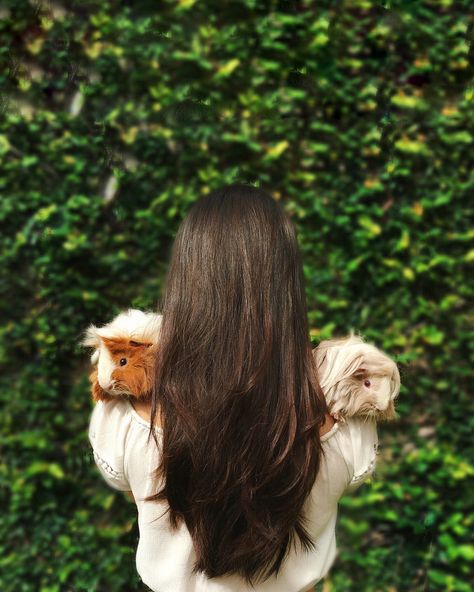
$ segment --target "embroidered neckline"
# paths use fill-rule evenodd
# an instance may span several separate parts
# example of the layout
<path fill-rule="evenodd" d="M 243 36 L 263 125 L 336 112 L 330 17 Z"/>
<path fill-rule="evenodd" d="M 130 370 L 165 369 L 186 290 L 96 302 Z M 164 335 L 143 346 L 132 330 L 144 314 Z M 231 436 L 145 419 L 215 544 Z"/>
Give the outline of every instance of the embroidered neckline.
<path fill-rule="evenodd" d="M 126 403 L 128 407 L 131 417 L 136 421 L 143 427 L 145 427 L 148 431 L 150 428 L 150 423 L 148 422 L 140 416 L 134 408 L 129 400 L 127 400 Z M 156 427 L 155 425 L 155 430 L 161 433 L 162 433 L 162 428 L 160 427 Z"/>
<path fill-rule="evenodd" d="M 327 440 L 333 436 L 339 429 L 340 422 L 338 420 L 327 433 L 320 437 L 320 441 L 323 442 Z"/>
<path fill-rule="evenodd" d="M 134 408 L 128 399 L 126 402 L 131 417 L 143 427 L 150 429 L 150 423 L 141 417 Z M 341 421 L 337 421 L 327 433 L 320 437 L 320 441 L 324 442 L 329 439 L 336 434 L 339 429 Z M 161 433 L 163 431 L 161 427 L 155 427 L 155 430 Z"/>

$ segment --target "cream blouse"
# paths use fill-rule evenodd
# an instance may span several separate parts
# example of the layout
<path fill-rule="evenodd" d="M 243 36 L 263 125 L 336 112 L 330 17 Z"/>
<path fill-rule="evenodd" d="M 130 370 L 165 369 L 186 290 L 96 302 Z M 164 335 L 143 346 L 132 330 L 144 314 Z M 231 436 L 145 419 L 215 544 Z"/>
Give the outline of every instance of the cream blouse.
<path fill-rule="evenodd" d="M 159 452 L 153 438 L 147 446 L 149 423 L 140 417 L 127 399 L 96 403 L 90 418 L 89 437 L 96 464 L 107 483 L 117 490 L 132 491 L 138 510 L 139 540 L 136 556 L 136 568 L 143 582 L 155 592 L 253 592 L 251 588 L 237 575 L 208 579 L 204 574 L 192 575 L 191 571 L 196 559 L 191 537 L 184 522 L 178 531 L 173 532 L 168 525 L 168 514 L 164 514 L 167 503 L 144 502 L 143 498 L 156 492 L 161 483 L 153 481 L 151 473 L 159 464 Z M 350 419 L 345 422 L 337 422 L 321 439 L 325 453 L 321 459 L 321 467 L 312 490 L 305 503 L 304 511 L 308 518 L 307 528 L 317 548 L 310 552 L 301 551 L 298 539 L 297 551 L 292 547 L 277 577 L 273 576 L 264 582 L 255 586 L 254 592 L 304 592 L 327 574 L 337 555 L 335 530 L 339 498 L 344 494 L 356 490 L 375 468 L 378 440 L 375 422 Z M 155 427 L 161 448 L 161 428 Z"/>

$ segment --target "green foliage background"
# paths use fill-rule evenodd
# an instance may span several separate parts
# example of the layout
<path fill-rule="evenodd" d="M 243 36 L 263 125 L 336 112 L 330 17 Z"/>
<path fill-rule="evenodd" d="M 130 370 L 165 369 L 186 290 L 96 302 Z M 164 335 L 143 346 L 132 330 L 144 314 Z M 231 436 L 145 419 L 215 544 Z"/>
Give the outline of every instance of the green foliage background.
<path fill-rule="evenodd" d="M 8 0 L 0 10 L 1 62 L 0 146 L 1 174 L 0 344 L 1 462 L 0 589 L 4 592 L 123 591 L 142 590 L 134 563 L 138 535 L 135 506 L 103 483 L 91 459 L 86 433 L 90 412 L 88 355 L 77 343 L 88 323 L 104 324 L 125 307 L 153 308 L 160 294 L 173 235 L 190 206 L 201 195 L 227 182 L 242 181 L 259 185 L 280 199 L 296 224 L 303 253 L 313 342 L 356 329 L 395 358 L 401 371 L 400 421 L 379 428 L 382 451 L 374 480 L 341 503 L 338 531 L 340 554 L 324 586 L 324 591 L 468 591 L 472 582 L 472 488 L 473 464 L 472 343 L 472 227 L 474 108 L 472 14 L 467 1 L 376 2 L 366 1 L 195 2 L 191 0 L 156 2 L 78 1 L 36 4 Z"/>

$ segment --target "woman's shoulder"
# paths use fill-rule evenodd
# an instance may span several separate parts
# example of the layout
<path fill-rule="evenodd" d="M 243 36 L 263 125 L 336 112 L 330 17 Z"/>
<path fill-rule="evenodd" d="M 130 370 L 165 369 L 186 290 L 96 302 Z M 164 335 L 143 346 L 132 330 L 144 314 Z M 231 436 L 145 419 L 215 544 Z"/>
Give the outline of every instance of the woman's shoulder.
<path fill-rule="evenodd" d="M 130 422 L 130 414 L 127 401 L 121 398 L 117 398 L 112 400 L 106 401 L 100 400 L 95 403 L 90 417 L 89 428 L 89 436 L 94 443 L 115 436 L 116 438 L 119 434 L 123 434 L 125 428 Z"/>
<path fill-rule="evenodd" d="M 326 452 L 331 450 L 344 459 L 350 477 L 347 487 L 347 492 L 357 489 L 366 479 L 370 477 L 375 469 L 378 450 L 378 438 L 376 421 L 370 418 L 353 417 L 335 422 L 331 429 L 321 437 L 323 448 Z"/>
<path fill-rule="evenodd" d="M 130 429 L 131 419 L 125 401 L 116 398 L 116 400 L 96 402 L 90 417 L 88 435 L 96 464 L 105 479 L 112 487 L 122 490 L 129 490 L 130 486 L 124 472 L 124 445 Z"/>
<path fill-rule="evenodd" d="M 110 485 L 118 489 L 128 490 L 132 489 L 137 479 L 135 474 L 136 466 L 141 466 L 145 461 L 148 455 L 154 452 L 154 442 L 149 442 L 150 424 L 136 412 L 128 398 L 117 397 L 117 399 L 106 401 L 98 401 L 95 405 L 90 418 L 89 429 L 89 439 L 97 466 Z M 162 428 L 155 428 L 155 432 L 159 434 Z"/>

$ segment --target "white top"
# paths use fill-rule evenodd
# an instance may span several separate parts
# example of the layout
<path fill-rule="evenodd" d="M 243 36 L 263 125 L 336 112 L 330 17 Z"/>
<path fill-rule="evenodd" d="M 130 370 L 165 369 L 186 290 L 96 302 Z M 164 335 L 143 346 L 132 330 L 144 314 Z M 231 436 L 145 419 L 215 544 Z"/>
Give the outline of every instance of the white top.
<path fill-rule="evenodd" d="M 91 416 L 89 431 L 89 438 L 99 470 L 109 485 L 117 490 L 132 491 L 138 508 L 139 542 L 136 554 L 136 568 L 143 582 L 155 592 L 253 592 L 251 588 L 237 575 L 209 579 L 202 574 L 191 575 L 196 558 L 189 532 L 184 522 L 175 533 L 169 528 L 166 502 L 142 502 L 143 498 L 155 492 L 162 482 L 154 483 L 150 473 L 159 465 L 159 453 L 152 437 L 147 447 L 149 423 L 140 417 L 127 399 L 96 403 Z M 308 518 L 307 529 L 317 548 L 309 553 L 302 550 L 298 540 L 298 553 L 293 546 L 284 562 L 278 577 L 274 575 L 264 582 L 255 586 L 254 592 L 302 592 L 322 579 L 327 573 L 337 554 L 335 532 L 338 502 L 343 494 L 354 490 L 371 475 L 375 467 L 378 442 L 375 422 L 371 420 L 350 419 L 343 423 L 337 422 L 321 439 L 325 453 L 321 460 L 321 467 L 312 490 L 303 508 Z M 155 428 L 161 448 L 162 428 Z"/>

